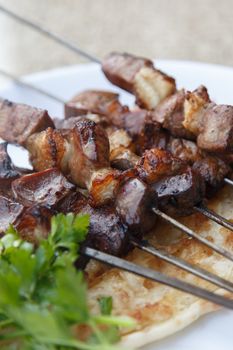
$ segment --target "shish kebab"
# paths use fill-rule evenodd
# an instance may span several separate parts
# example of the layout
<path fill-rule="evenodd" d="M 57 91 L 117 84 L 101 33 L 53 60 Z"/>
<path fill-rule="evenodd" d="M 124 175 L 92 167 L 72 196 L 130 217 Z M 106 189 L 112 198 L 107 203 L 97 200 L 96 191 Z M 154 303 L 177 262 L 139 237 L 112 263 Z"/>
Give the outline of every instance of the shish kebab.
<path fill-rule="evenodd" d="M 148 272 L 149 271 L 144 271 L 144 275 L 147 275 L 148 278 L 151 278 L 151 276 L 153 280 L 153 278 L 150 273 L 149 275 Z M 97 255 L 100 253 L 96 252 L 95 253 L 96 256 L 94 257 L 97 259 L 101 259 L 99 260 L 103 259 Z M 132 271 L 134 270 L 129 267 L 126 268 L 130 271 Z M 162 281 L 165 281 L 163 282 L 169 284 L 167 280 L 166 282 L 166 278 Z M 116 260 L 114 260 L 114 257 L 112 257 L 113 261 L 116 261 L 114 262 L 116 266 L 116 263 L 117 265 Z M 106 255 L 106 259 L 108 258 L 109 260 L 109 256 Z M 126 263 L 125 265 L 124 263 L 124 266 L 121 267 L 125 268 Z M 119 267 L 121 264 L 121 262 L 119 262 Z M 173 285 L 175 284 L 172 284 L 170 281 L 170 285 Z M 129 264 L 126 266 L 131 265 L 133 264 Z M 91 252 L 91 249 L 88 249 L 88 251 L 90 250 Z M 187 287 L 186 290 L 188 290 Z M 200 292 L 199 295 L 201 295 Z M 160 279 L 161 281 L 161 278 Z M 184 288 L 183 289 L 184 291 Z"/>
<path fill-rule="evenodd" d="M 29 106 L 17 104 L 7 101 L 1 102 L 0 134 L 5 140 L 23 145 L 28 149 L 31 155 L 31 160 L 35 170 L 40 171 L 53 167 L 61 169 L 63 173 L 69 176 L 76 185 L 89 190 L 93 205 L 98 207 L 113 199 L 122 180 L 122 175 L 115 169 L 110 169 L 108 139 L 104 129 L 100 125 L 86 118 L 77 121 L 72 129 L 57 130 L 52 128 L 53 123 L 46 110 L 39 110 Z M 118 207 L 120 212 L 124 207 L 126 213 L 121 213 L 125 220 L 134 214 L 138 217 L 147 218 L 144 222 L 143 231 L 151 229 L 153 225 L 155 217 L 153 217 L 149 206 L 144 207 L 144 192 L 148 191 L 143 181 L 153 183 L 163 176 L 178 175 L 178 184 L 183 169 L 188 167 L 182 161 L 161 150 L 155 149 L 144 157 L 145 162 L 137 166 L 137 174 L 131 173 L 125 176 L 132 178 L 143 174 L 143 180 L 125 183 L 126 189 L 123 188 L 121 199 Z M 183 208 L 182 201 L 188 195 L 187 205 L 192 196 L 193 201 L 200 201 L 204 186 L 203 180 L 188 169 L 184 175 L 184 179 L 188 176 L 185 186 L 176 189 L 176 194 L 172 194 L 173 199 L 178 198 L 181 204 L 180 209 L 182 214 Z M 168 217 L 171 223 L 185 232 L 231 260 L 233 259 L 232 254 L 208 241 L 174 220 Z M 137 209 L 133 213 L 126 212 L 130 210 L 129 202 L 135 199 L 138 204 L 137 193 L 142 198 L 140 216 Z M 175 209 L 177 202 L 168 204 L 169 193 L 165 193 L 164 199 L 167 207 L 173 208 L 173 212 L 179 209 Z M 156 191 L 154 191 L 150 205 L 156 204 Z M 141 231 L 132 219 L 133 231 Z M 187 214 L 194 203 L 190 202 L 183 216 Z M 129 201 L 125 200 L 126 196 L 124 191 L 129 191 L 128 195 Z M 150 163 L 158 163 L 158 167 L 152 167 Z M 160 214 L 159 209 L 154 208 L 155 214 Z M 170 187 L 164 182 L 161 186 L 165 184 L 165 188 Z M 131 225 L 130 220 L 126 224 Z"/>
<path fill-rule="evenodd" d="M 224 176 L 229 172 L 229 167 L 222 160 L 207 154 L 200 153 L 195 143 L 186 140 L 176 139 L 166 134 L 157 123 L 144 117 L 149 113 L 146 111 L 129 111 L 126 107 L 121 105 L 116 94 L 108 92 L 88 91 L 78 95 L 72 100 L 66 104 L 66 116 L 70 118 L 70 115 L 82 115 L 89 112 L 97 112 L 105 115 L 112 122 L 118 126 L 127 126 L 126 129 L 131 133 L 133 137 L 137 136 L 140 141 L 135 143 L 138 144 L 142 150 L 151 147 L 158 147 L 167 148 L 173 155 L 177 156 L 193 165 L 194 169 L 201 173 L 205 180 L 208 189 L 207 194 L 211 188 L 212 192 L 222 185 Z M 140 116 L 140 122 L 132 124 L 135 118 L 135 114 Z M 218 222 L 216 215 L 209 212 L 206 213 L 212 215 L 209 217 Z M 232 224 L 226 221 L 225 226 L 230 229 L 232 229 Z M 117 122 L 114 123 L 114 118 L 111 117 L 117 114 L 118 115 Z M 202 211 L 202 207 L 195 206 L 196 210 Z M 137 158 L 133 155 L 133 161 L 136 162 Z M 220 224 L 224 224 L 220 216 Z M 10 141 L 16 141 L 12 138 L 7 140 Z M 124 155 L 129 156 L 128 150 Z M 70 121 L 72 124 L 72 117 Z"/>
<path fill-rule="evenodd" d="M 15 169 L 6 153 L 6 144 L 2 144 L 1 148 L 2 168 L 2 181 L 5 185 L 3 189 L 3 195 L 9 194 L 10 191 L 8 187 L 12 188 L 12 199 L 0 196 L 2 211 L 4 215 L 4 219 L 1 223 L 2 229 L 6 228 L 10 222 L 14 224 L 24 238 L 29 240 L 36 241 L 37 232 L 41 232 L 46 235 L 48 228 L 48 222 L 54 210 L 79 213 L 80 211 L 91 214 L 91 225 L 89 235 L 86 244 L 113 254 L 122 255 L 128 250 L 130 237 L 127 233 L 126 227 L 130 228 L 131 234 L 134 232 L 142 234 L 142 230 L 140 224 L 144 223 L 143 229 L 148 230 L 152 227 L 155 221 L 155 217 L 150 212 L 150 206 L 155 204 L 156 200 L 154 195 L 150 189 L 146 188 L 142 181 L 138 181 L 136 177 L 131 175 L 123 184 L 117 197 L 117 201 L 118 213 L 114 213 L 113 209 L 106 207 L 95 209 L 90 206 L 90 201 L 86 198 L 78 191 L 74 192 L 74 185 L 68 182 L 64 176 L 56 169 L 50 169 L 30 175 L 18 177 L 26 171 L 19 169 Z M 96 123 L 84 119 L 80 119 L 76 129 L 82 130 L 84 126 L 91 143 L 96 142 L 94 149 L 98 152 L 105 151 L 104 154 L 108 154 L 108 150 L 97 146 L 105 144 L 101 138 L 106 137 Z M 191 272 L 227 289 L 232 291 L 232 284 L 199 268 L 194 267 L 190 264 L 186 264 L 186 270 Z M 151 247 L 147 244 L 143 244 L 131 239 L 132 244 L 180 267 L 183 267 L 183 262 L 179 259 L 171 257 Z M 93 169 L 91 166 L 90 159 L 86 159 L 86 162 L 80 162 L 82 169 L 81 177 L 90 173 Z M 45 111 L 42 118 L 43 123 L 39 119 L 38 128 L 48 122 L 48 116 Z M 134 208 L 123 204 L 127 202 L 126 198 L 134 204 Z M 84 148 L 79 150 L 85 159 L 85 145 L 79 144 Z M 93 142 L 93 130 L 88 130 L 87 126 L 95 130 L 95 139 Z M 138 202 L 132 201 L 138 197 Z M 64 134 L 67 134 L 67 130 L 63 130 Z M 30 136 L 33 138 L 37 134 Z M 86 136 L 80 134 L 79 137 Z M 42 152 L 45 150 L 42 146 Z M 137 239 L 141 236 L 137 235 Z"/>
<path fill-rule="evenodd" d="M 161 213 L 158 212 L 156 213 L 161 215 Z M 229 229 L 230 224 L 228 227 Z M 167 217 L 166 217 L 167 219 L 169 218 Z M 83 111 L 82 112 L 83 114 Z M 11 139 L 11 141 L 12 141 L 12 140 Z M 164 215 L 163 214 L 163 216 L 164 216 Z"/>
<path fill-rule="evenodd" d="M 90 59 L 94 60 L 96 62 L 100 62 L 100 61 L 87 54 L 83 51 L 79 49 L 73 45 L 66 42 L 62 39 L 46 30 L 31 22 L 17 15 L 12 12 L 1 7 L 1 10 L 4 11 L 4 12 L 25 24 L 29 25 L 35 29 L 40 31 L 49 36 L 55 40 L 66 46 L 70 49 L 72 49 L 78 53 L 83 55 Z M 39 90 L 38 88 L 37 91 Z"/>

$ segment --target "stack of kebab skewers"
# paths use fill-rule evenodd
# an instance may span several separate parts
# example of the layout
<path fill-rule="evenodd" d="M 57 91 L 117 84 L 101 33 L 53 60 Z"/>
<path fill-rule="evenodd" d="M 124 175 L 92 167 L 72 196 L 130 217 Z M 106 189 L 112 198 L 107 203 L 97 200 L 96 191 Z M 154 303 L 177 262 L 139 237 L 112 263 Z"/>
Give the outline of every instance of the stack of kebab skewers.
<path fill-rule="evenodd" d="M 33 167 L 37 173 L 24 176 L 25 170 L 15 168 L 6 152 L 6 144 L 1 145 L 2 171 L 1 182 L 5 184 L 1 199 L 2 214 L 1 218 L 3 231 L 11 222 L 19 230 L 24 238 L 35 241 L 38 232 L 47 233 L 49 228 L 49 220 L 54 212 L 87 212 L 91 214 L 91 225 L 87 243 L 92 246 L 115 255 L 125 254 L 129 248 L 129 233 L 141 239 L 143 234 L 151 230 L 155 224 L 156 218 L 151 209 L 157 206 L 171 215 L 182 216 L 191 214 L 195 206 L 221 186 L 224 182 L 224 178 L 231 170 L 232 133 L 229 126 L 217 135 L 208 137 L 208 133 L 201 138 L 204 129 L 197 125 L 204 126 L 209 114 L 213 116 L 210 122 L 216 119 L 218 123 L 228 120 L 229 124 L 232 120 L 231 107 L 217 106 L 212 103 L 204 86 L 191 93 L 183 90 L 176 92 L 174 80 L 154 68 L 150 61 L 127 55 L 111 54 L 103 64 L 103 70 L 112 82 L 136 94 L 140 108 L 132 110 L 120 104 L 117 93 L 96 91 L 87 91 L 76 96 L 65 105 L 65 120 L 55 120 L 56 127 L 46 111 L 2 100 L 0 107 L 0 136 L 7 141 L 19 144 L 28 149 Z M 211 141 L 214 146 L 212 154 L 208 148 Z M 192 131 L 185 128 L 186 124 L 192 126 Z M 199 147 L 192 141 L 196 136 Z M 223 117 L 219 117 L 218 110 L 223 111 Z"/>

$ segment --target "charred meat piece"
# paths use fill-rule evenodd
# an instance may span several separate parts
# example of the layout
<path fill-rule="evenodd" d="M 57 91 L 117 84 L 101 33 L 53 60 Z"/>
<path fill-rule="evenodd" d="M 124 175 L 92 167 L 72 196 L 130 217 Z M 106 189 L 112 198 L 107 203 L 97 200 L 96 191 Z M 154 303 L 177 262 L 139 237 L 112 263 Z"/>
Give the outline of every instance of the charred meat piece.
<path fill-rule="evenodd" d="M 164 211 L 170 215 L 175 216 L 184 216 L 189 215 L 193 213 L 193 207 L 201 202 L 205 194 L 205 184 L 203 178 L 199 174 L 189 167 L 181 174 L 173 176 L 168 177 L 154 184 L 153 188 L 156 192 L 158 196 L 158 200 L 159 208 Z"/>
<path fill-rule="evenodd" d="M 151 230 L 154 226 L 156 221 L 156 217 L 152 211 L 152 207 L 157 205 L 157 197 L 155 192 L 141 180 L 135 177 L 136 178 L 130 178 L 125 181 L 120 188 L 116 198 L 116 209 L 121 218 L 122 218 L 123 222 L 127 224 L 131 233 L 140 238 L 145 233 Z"/>
<path fill-rule="evenodd" d="M 166 149 L 169 138 L 169 134 L 166 130 L 161 128 L 160 124 L 152 120 L 150 116 L 146 119 L 142 132 L 139 135 L 135 137 L 136 149 L 137 154 L 142 155 L 147 149 L 156 148 Z"/>
<path fill-rule="evenodd" d="M 106 204 L 115 200 L 115 197 L 122 179 L 122 175 L 118 170 L 110 168 L 102 168 L 102 169 L 95 171 L 92 175 L 90 180 L 87 185 L 92 202 L 92 206 L 97 207 L 102 206 Z"/>
<path fill-rule="evenodd" d="M 233 150 L 233 106 L 223 105 L 211 105 L 205 112 L 203 115 L 203 120 L 201 128 L 199 133 L 197 137 L 197 143 L 200 148 L 209 152 L 223 154 L 227 152 L 232 154 Z"/>
<path fill-rule="evenodd" d="M 17 104 L 9 101 L 5 100 L 0 103 L 0 137 L 7 141 L 12 143 L 16 143 L 24 146 L 29 136 L 40 131 L 44 130 L 49 127 L 54 128 L 54 124 L 52 120 L 49 116 L 47 110 L 40 109 L 26 105 L 22 104 Z"/>
<path fill-rule="evenodd" d="M 127 227 L 120 218 L 117 214 L 114 209 L 109 207 L 95 208 L 91 207 L 88 199 L 83 196 L 80 192 L 74 192 L 65 198 L 59 209 L 64 213 L 72 212 L 78 214 L 90 214 L 90 225 L 88 234 L 84 245 L 86 245 L 114 255 L 120 256 L 126 253 L 129 247 L 129 237 L 127 233 Z"/>
<path fill-rule="evenodd" d="M 143 58 L 134 56 L 126 53 L 121 53 L 113 52 L 104 58 L 102 65 L 102 69 L 104 73 L 108 79 L 110 81 L 114 84 L 134 94 L 134 80 L 137 73 L 144 67 L 153 68 L 153 62 L 148 59 Z"/>
<path fill-rule="evenodd" d="M 211 102 L 207 90 L 204 86 L 200 86 L 200 87 L 192 92 L 186 92 L 185 96 L 184 109 L 184 117 L 183 124 L 185 128 L 196 136 L 197 136 L 202 126 L 204 120 L 203 117 L 203 113 L 205 112 L 206 108 L 208 108 Z"/>
<path fill-rule="evenodd" d="M 148 109 L 154 109 L 159 102 L 176 91 L 176 87 L 174 79 L 168 76 L 154 67 L 153 62 L 147 59 L 135 56 L 125 53 L 120 53 L 112 52 L 103 60 L 102 69 L 107 78 L 114 84 L 136 95 L 137 102 L 139 106 Z"/>
<path fill-rule="evenodd" d="M 67 161 L 66 156 L 68 145 L 63 136 L 61 131 L 50 128 L 48 128 L 40 133 L 36 133 L 30 136 L 27 141 L 25 146 L 30 154 L 30 160 L 33 166 L 36 171 L 42 171 L 47 169 L 56 167 L 63 170 L 65 173 L 67 170 Z"/>
<path fill-rule="evenodd" d="M 143 155 L 137 164 L 136 169 L 139 176 L 142 180 L 149 184 L 154 183 L 158 181 L 162 178 L 166 176 L 177 174 L 183 171 L 186 166 L 184 162 L 177 158 L 173 157 L 171 153 L 161 149 L 157 148 L 158 149 L 153 149 L 145 151 Z"/>
<path fill-rule="evenodd" d="M 206 196 L 209 197 L 215 193 L 224 183 L 224 179 L 230 172 L 230 165 L 229 167 L 228 162 L 222 159 L 211 155 L 203 151 L 192 141 L 187 141 L 189 140 L 171 138 L 168 147 L 169 151 L 176 157 L 180 158 L 188 164 L 192 166 L 192 168 L 202 176 L 205 182 L 206 186 Z"/>
<path fill-rule="evenodd" d="M 180 138 L 176 138 L 170 137 L 169 141 L 167 145 L 167 150 L 171 152 L 173 156 L 174 156 L 186 162 L 190 165 L 192 165 L 199 157 L 200 159 L 200 151 L 197 146 L 195 142 Z"/>
<path fill-rule="evenodd" d="M 68 181 L 62 174 L 58 169 L 49 169 L 44 171 L 24 176 L 12 182 L 12 190 L 16 200 L 23 204 L 25 206 L 30 206 L 36 204 L 42 205 L 46 205 L 53 208 L 57 206 L 59 202 L 73 190 L 74 190 L 75 186 Z"/>
<path fill-rule="evenodd" d="M 89 230 L 85 244 L 92 247 L 100 250 L 109 254 L 120 256 L 124 255 L 129 249 L 129 236 L 127 232 L 127 225 L 124 224 L 113 208 L 107 207 L 99 208 L 94 210 L 89 204 L 82 209 L 82 213 L 86 213 L 90 215 L 90 225 Z"/>
<path fill-rule="evenodd" d="M 82 118 L 70 132 L 68 136 L 67 135 L 67 140 L 70 146 L 70 152 L 68 161 L 69 165 L 70 175 L 73 181 L 79 186 L 83 188 L 87 188 L 87 184 L 90 181 L 94 171 L 104 168 L 109 167 L 109 141 L 106 133 L 104 129 L 99 125 L 92 121 Z"/>
<path fill-rule="evenodd" d="M 111 166 L 116 168 L 120 170 L 126 170 L 134 167 L 138 161 L 139 157 L 134 153 L 135 149 L 134 143 L 133 143 L 131 138 L 125 130 L 121 129 L 117 129 L 109 134 L 110 152 L 110 160 Z"/>
<path fill-rule="evenodd" d="M 114 120 L 118 124 L 118 115 L 129 109 L 121 105 L 119 101 L 119 95 L 114 93 L 105 91 L 87 90 L 75 96 L 69 101 L 65 105 L 65 118 L 68 118 L 78 116 L 82 116 L 90 113 L 102 115 Z"/>
<path fill-rule="evenodd" d="M 184 111 L 185 91 L 181 90 L 171 96 L 167 98 L 158 105 L 155 110 L 153 114 L 153 120 L 158 122 L 174 136 L 184 138 L 191 139 L 195 139 L 195 135 L 194 135 L 188 130 L 183 126 L 184 116 Z"/>
<path fill-rule="evenodd" d="M 3 234 L 9 227 L 11 223 L 13 226 L 22 213 L 24 209 L 23 205 L 10 199 L 3 196 L 0 196 L 0 233 Z"/>
<path fill-rule="evenodd" d="M 206 197 L 210 197 L 215 194 L 217 190 L 221 188 L 224 184 L 224 179 L 230 172 L 231 171 L 230 166 L 227 165 L 224 161 L 219 158 L 212 156 L 205 156 L 207 157 L 202 156 L 204 157 L 199 157 L 193 164 L 193 169 L 201 175 L 205 181 L 206 185 Z"/>
<path fill-rule="evenodd" d="M 51 219 L 55 212 L 45 206 L 35 205 L 24 209 L 21 215 L 19 216 L 14 224 L 14 226 L 18 231 L 21 237 L 25 240 L 38 245 L 40 239 L 47 237 L 50 230 Z"/>
<path fill-rule="evenodd" d="M 110 156 L 111 165 L 112 167 L 122 171 L 134 168 L 138 161 L 139 161 L 139 157 L 134 153 L 132 151 L 122 147 L 123 148 L 118 149 L 117 151 L 111 152 L 111 158 Z"/>

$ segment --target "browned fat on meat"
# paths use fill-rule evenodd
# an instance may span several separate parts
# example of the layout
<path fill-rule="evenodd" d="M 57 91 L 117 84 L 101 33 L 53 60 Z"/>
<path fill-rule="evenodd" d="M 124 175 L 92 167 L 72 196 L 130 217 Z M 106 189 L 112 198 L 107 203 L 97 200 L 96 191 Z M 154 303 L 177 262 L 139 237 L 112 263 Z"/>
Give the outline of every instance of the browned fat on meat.
<path fill-rule="evenodd" d="M 112 52 L 103 60 L 102 67 L 103 71 L 108 79 L 114 84 L 134 94 L 137 100 L 137 104 L 141 107 L 148 109 L 154 109 L 158 103 L 168 96 L 174 93 L 176 89 L 175 80 L 155 68 L 152 61 L 145 58 L 139 57 L 124 53 L 120 53 Z"/>
<path fill-rule="evenodd" d="M 66 162 L 64 160 L 67 146 L 64 138 L 61 131 L 50 128 L 48 128 L 41 132 L 31 135 L 26 142 L 25 146 L 29 152 L 30 156 L 30 160 L 33 166 L 36 171 L 41 171 L 50 168 L 56 167 L 65 171 L 66 166 Z"/>
<path fill-rule="evenodd" d="M 134 93 L 134 86 L 133 86 L 135 75 L 139 72 L 141 68 L 146 67 L 153 67 L 153 62 L 147 58 L 137 57 L 127 53 L 121 53 L 113 52 L 104 58 L 102 65 L 102 69 L 107 78 L 114 84 L 130 92 Z"/>
<path fill-rule="evenodd" d="M 173 157 L 171 153 L 161 149 L 156 149 L 146 150 L 143 155 L 140 159 L 137 164 L 136 169 L 141 179 L 147 183 L 150 184 L 154 183 L 162 178 L 162 177 L 176 174 L 181 172 L 186 166 L 184 162 L 177 158 Z"/>
<path fill-rule="evenodd" d="M 99 125 L 92 121 L 88 120 L 84 118 L 77 123 L 75 127 L 71 130 L 67 138 L 69 144 L 71 148 L 69 160 L 69 164 L 70 174 L 73 181 L 81 187 L 86 188 L 88 182 L 89 182 L 94 171 L 99 169 L 104 168 L 109 166 L 109 143 L 107 135 L 104 129 Z"/>
<path fill-rule="evenodd" d="M 157 122 L 161 123 L 164 128 L 169 130 L 172 135 L 178 137 L 190 139 L 195 139 L 195 135 L 194 135 L 189 131 L 184 128 L 183 124 L 184 116 L 184 111 L 185 91 L 181 90 L 166 99 L 159 104 L 155 110 L 153 114 L 153 120 L 157 121 Z"/>
<path fill-rule="evenodd" d="M 192 92 L 188 92 L 183 89 L 174 94 L 163 101 L 157 106 L 153 113 L 153 120 L 158 122 L 174 136 L 179 138 L 194 139 L 196 138 L 196 134 L 192 128 L 187 128 L 183 120 L 192 119 L 201 113 L 204 107 L 210 103 L 210 99 L 207 90 L 204 86 L 201 86 Z M 187 108 L 188 105 L 190 105 L 189 110 Z"/>
<path fill-rule="evenodd" d="M 76 116 L 81 116 L 86 114 L 91 113 L 110 116 L 114 115 L 121 113 L 125 110 L 128 110 L 127 107 L 122 106 L 119 100 L 119 95 L 111 92 L 106 91 L 88 90 L 76 95 L 69 101 L 65 104 L 65 118 L 68 118 Z"/>
<path fill-rule="evenodd" d="M 74 190 L 75 186 L 68 181 L 62 174 L 58 169 L 49 169 L 44 171 L 24 176 L 12 182 L 12 190 L 16 200 L 26 206 L 30 206 L 34 204 L 45 205 L 52 207 L 56 207 L 61 200 L 66 196 L 73 190 Z"/>
<path fill-rule="evenodd" d="M 33 134 L 41 131 L 49 127 L 54 128 L 54 124 L 52 120 L 49 116 L 47 110 L 40 109 L 23 104 L 18 104 L 5 100 L 0 103 L 0 137 L 7 141 L 12 143 L 16 143 L 24 146 L 29 136 Z"/>

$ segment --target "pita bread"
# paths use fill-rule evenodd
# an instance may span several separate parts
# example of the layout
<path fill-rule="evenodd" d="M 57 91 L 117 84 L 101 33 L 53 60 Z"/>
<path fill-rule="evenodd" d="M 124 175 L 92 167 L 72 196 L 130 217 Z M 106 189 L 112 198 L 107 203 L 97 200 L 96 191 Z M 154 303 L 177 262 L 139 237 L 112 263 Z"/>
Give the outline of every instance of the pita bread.
<path fill-rule="evenodd" d="M 98 263 L 91 261 L 86 269 L 89 283 L 89 303 L 92 310 L 98 313 L 98 298 L 109 295 L 113 297 L 113 315 L 128 315 L 134 318 L 138 322 L 133 329 L 121 329 L 122 336 L 121 345 L 127 349 L 132 348 L 138 348 L 149 343 L 168 336 L 186 327 L 204 314 L 219 309 L 214 304 L 165 286 L 114 268 L 108 268 Z M 187 238 L 181 232 L 164 222 L 158 222 L 156 229 L 148 237 L 152 244 L 163 249 L 192 263 L 200 266 L 225 278 L 233 281 L 233 263 L 224 258 L 192 239 Z M 136 249 L 134 249 L 126 258 L 131 261 L 181 279 L 224 295 L 229 294 L 217 287 L 171 265 Z M 196 214 L 179 220 L 208 239 L 233 251 L 233 237 L 232 232 L 207 219 L 200 214 Z M 233 190 L 226 186 L 216 198 L 208 203 L 208 207 L 214 210 L 228 219 L 233 219 L 232 205 L 233 201 Z"/>

